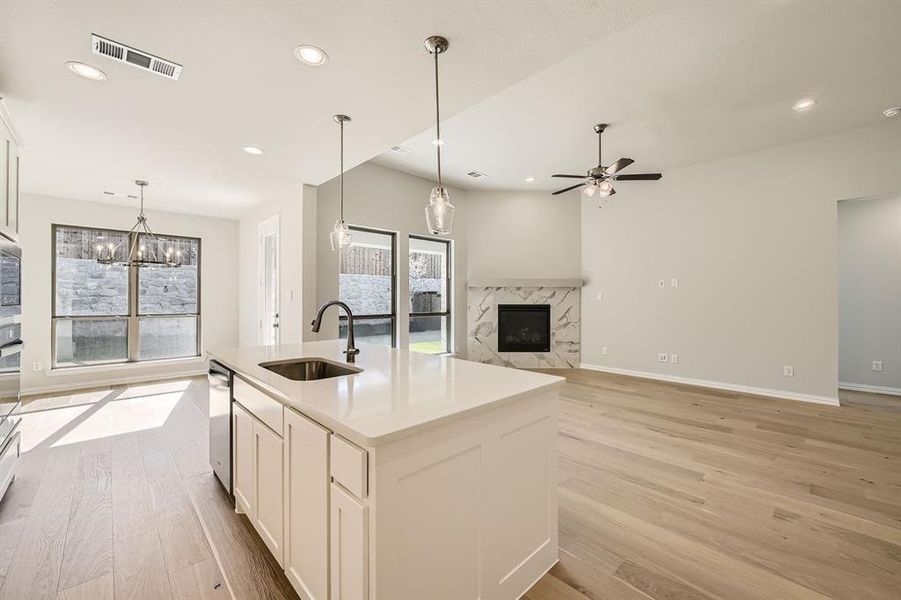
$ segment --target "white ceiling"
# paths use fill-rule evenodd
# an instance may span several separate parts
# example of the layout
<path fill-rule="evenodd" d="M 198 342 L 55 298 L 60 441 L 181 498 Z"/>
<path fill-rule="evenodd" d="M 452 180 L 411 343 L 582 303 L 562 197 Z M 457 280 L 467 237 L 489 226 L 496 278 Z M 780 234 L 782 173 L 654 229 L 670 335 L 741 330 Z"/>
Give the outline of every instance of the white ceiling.
<path fill-rule="evenodd" d="M 550 179 L 552 172 L 583 173 L 597 163 L 597 142 L 591 126 L 598 121 L 612 123 L 604 137 L 604 163 L 609 164 L 622 155 L 637 160 L 625 173 L 661 171 L 883 121 L 882 110 L 901 104 L 901 2 L 753 2 L 681 3 L 655 13 L 446 120 L 442 125 L 444 174 L 450 183 L 473 189 L 559 189 L 567 186 L 566 180 Z M 434 130 L 427 130 L 403 143 L 414 150 L 406 155 L 383 153 L 376 162 L 420 175 L 435 176 Z M 819 99 L 815 109 L 801 115 L 792 111 L 793 102 L 808 95 Z M 465 175 L 475 169 L 491 176 L 478 182 Z M 901 118 L 884 124 L 898 129 L 901 145 Z M 617 185 L 618 192 L 652 182 Z M 445 90 L 458 84 L 448 76 Z M 537 178 L 533 184 L 523 182 L 529 175 Z"/>
<path fill-rule="evenodd" d="M 149 179 L 148 205 L 155 208 L 232 217 L 265 200 L 295 194 L 302 182 L 316 185 L 337 175 L 337 128 L 330 116 L 342 111 L 355 119 L 346 132 L 346 165 L 353 166 L 428 127 L 432 118 L 432 63 L 421 42 L 430 34 L 444 34 L 452 44 L 442 61 L 444 115 L 453 115 L 660 9 L 661 1 L 534 1 L 526 2 L 86 2 L 0 2 L 0 92 L 26 142 L 22 174 L 22 191 L 104 202 L 103 190 L 133 192 L 133 179 Z M 177 83 L 90 53 L 90 33 L 94 32 L 182 64 L 185 70 Z M 326 49 L 331 60 L 321 68 L 304 67 L 292 57 L 292 48 L 306 42 Z M 102 83 L 83 80 L 66 71 L 64 62 L 77 59 L 101 67 L 110 77 Z M 462 151 L 461 130 L 450 129 L 452 154 Z M 262 146 L 266 155 L 255 158 L 239 150 L 246 145 Z M 581 115 L 573 115 L 569 128 L 581 124 Z"/>

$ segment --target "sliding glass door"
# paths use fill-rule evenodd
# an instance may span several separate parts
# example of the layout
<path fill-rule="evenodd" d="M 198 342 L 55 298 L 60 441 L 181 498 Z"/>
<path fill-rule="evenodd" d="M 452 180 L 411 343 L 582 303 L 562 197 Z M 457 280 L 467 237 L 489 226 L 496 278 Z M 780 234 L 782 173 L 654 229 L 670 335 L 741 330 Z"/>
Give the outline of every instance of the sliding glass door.
<path fill-rule="evenodd" d="M 350 247 L 341 252 L 339 276 L 339 299 L 349 305 L 355 317 L 355 340 L 358 342 L 396 346 L 396 262 L 395 258 L 396 238 L 395 233 L 360 227 L 350 227 L 353 231 L 353 241 Z M 347 318 L 342 313 L 339 324 L 339 335 L 344 340 L 347 335 Z"/>
<path fill-rule="evenodd" d="M 409 243 L 409 350 L 433 354 L 443 354 L 451 351 L 451 311 L 450 292 L 452 288 L 451 277 L 451 241 L 410 235 Z"/>

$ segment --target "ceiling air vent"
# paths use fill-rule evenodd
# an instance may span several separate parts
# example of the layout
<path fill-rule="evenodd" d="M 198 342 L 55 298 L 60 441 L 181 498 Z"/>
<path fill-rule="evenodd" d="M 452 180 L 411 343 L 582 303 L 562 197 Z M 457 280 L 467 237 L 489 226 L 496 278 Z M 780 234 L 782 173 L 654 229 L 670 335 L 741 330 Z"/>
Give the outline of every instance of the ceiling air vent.
<path fill-rule="evenodd" d="M 477 171 L 470 171 L 467 175 L 475 179 L 483 179 L 488 178 L 488 175 Z"/>
<path fill-rule="evenodd" d="M 398 144 L 390 147 L 389 150 L 394 153 L 401 154 L 407 154 L 412 152 L 412 148 L 409 147 L 403 144 Z"/>
<path fill-rule="evenodd" d="M 141 69 L 150 71 L 166 78 L 177 80 L 181 74 L 182 66 L 178 64 L 100 36 L 92 33 L 92 48 L 94 54 L 105 56 L 112 59 Z"/>

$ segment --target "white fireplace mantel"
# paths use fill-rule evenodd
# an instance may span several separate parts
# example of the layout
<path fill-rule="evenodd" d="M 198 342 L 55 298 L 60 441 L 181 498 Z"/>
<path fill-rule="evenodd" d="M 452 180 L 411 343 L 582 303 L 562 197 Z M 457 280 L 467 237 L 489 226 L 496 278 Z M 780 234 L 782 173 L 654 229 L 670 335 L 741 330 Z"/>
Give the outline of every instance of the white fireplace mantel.
<path fill-rule="evenodd" d="M 467 281 L 467 287 L 472 288 L 581 288 L 584 284 L 583 280 L 579 278 L 566 279 L 560 278 L 522 278 L 500 279 L 484 279 L 474 278 Z"/>

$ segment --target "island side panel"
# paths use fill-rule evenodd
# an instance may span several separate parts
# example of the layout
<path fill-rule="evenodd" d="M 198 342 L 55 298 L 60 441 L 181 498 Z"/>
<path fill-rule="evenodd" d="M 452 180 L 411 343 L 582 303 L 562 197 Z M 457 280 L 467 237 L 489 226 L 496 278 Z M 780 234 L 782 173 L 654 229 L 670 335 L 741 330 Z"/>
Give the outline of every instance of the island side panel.
<path fill-rule="evenodd" d="M 557 466 L 558 394 L 555 390 L 538 393 L 383 446 L 372 452 L 371 476 L 377 510 L 371 525 L 370 574 L 372 598 L 383 600 L 408 600 L 517 599 L 555 563 L 558 559 L 556 470 Z"/>

